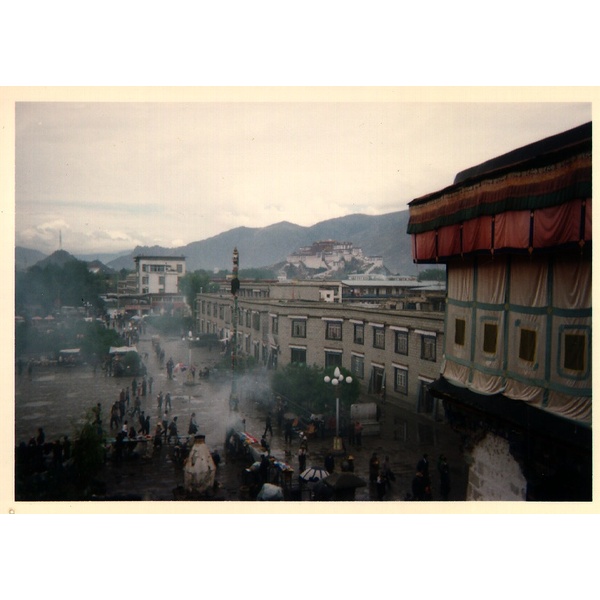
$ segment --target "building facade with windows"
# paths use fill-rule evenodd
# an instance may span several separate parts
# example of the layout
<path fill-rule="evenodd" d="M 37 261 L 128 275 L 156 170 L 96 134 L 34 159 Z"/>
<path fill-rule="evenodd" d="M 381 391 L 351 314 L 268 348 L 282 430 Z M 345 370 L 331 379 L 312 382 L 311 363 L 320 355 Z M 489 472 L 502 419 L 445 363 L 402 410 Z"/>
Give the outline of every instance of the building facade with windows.
<path fill-rule="evenodd" d="M 128 314 L 144 315 L 150 314 L 185 315 L 190 311 L 179 289 L 180 279 L 186 274 L 186 264 L 184 256 L 159 256 L 139 255 L 134 257 L 135 273 L 128 275 L 126 282 L 119 286 L 117 296 L 118 310 Z"/>
<path fill-rule="evenodd" d="M 432 394 L 443 401 L 452 424 L 464 433 L 470 458 L 469 498 L 499 500 L 591 500 L 592 350 L 592 262 L 591 258 L 592 128 L 590 123 L 519 149 L 458 174 L 453 185 L 411 202 L 408 230 L 413 239 L 413 255 L 416 262 L 447 264 L 447 297 L 444 356 L 441 375 L 430 387 Z"/>
<path fill-rule="evenodd" d="M 186 267 L 185 256 L 149 256 L 139 255 L 134 257 L 138 290 L 139 294 L 177 294 L 179 291 L 179 280 L 185 275 Z"/>
<path fill-rule="evenodd" d="M 254 357 L 258 363 L 270 368 L 296 363 L 329 367 L 339 366 L 349 370 L 360 381 L 363 393 L 377 395 L 387 401 L 436 418 L 444 416 L 440 403 L 429 392 L 427 386 L 436 379 L 440 371 L 443 343 L 443 311 L 396 310 L 343 304 L 322 300 L 304 300 L 302 281 L 295 284 L 294 300 L 286 299 L 290 293 L 279 294 L 275 288 L 280 284 L 271 284 L 271 297 L 254 297 L 241 292 L 238 297 L 237 349 L 239 353 Z M 214 294 L 202 293 L 197 296 L 198 333 L 218 334 L 220 340 L 231 341 L 233 334 L 233 297 L 225 293 Z M 309 298 L 317 298 L 313 284 L 307 284 L 304 291 Z M 242 280 L 240 291 L 246 287 Z"/>

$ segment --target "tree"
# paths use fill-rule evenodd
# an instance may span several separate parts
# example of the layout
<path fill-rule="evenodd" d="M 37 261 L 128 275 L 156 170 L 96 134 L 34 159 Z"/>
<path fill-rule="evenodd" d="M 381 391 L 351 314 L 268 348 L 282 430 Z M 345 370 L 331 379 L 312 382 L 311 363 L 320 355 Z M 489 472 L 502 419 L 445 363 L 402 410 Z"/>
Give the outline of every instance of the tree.
<path fill-rule="evenodd" d="M 207 274 L 200 271 L 196 271 L 191 273 L 187 273 L 181 278 L 179 283 L 180 291 L 185 297 L 187 303 L 195 317 L 195 303 L 196 296 L 204 290 L 207 290 L 210 282 L 209 276 Z"/>
<path fill-rule="evenodd" d="M 445 281 L 446 277 L 446 269 L 435 268 L 433 269 L 426 269 L 419 273 L 418 278 L 419 281 Z"/>
<path fill-rule="evenodd" d="M 296 364 L 292 363 L 275 371 L 272 377 L 272 388 L 274 393 L 279 394 L 310 412 L 325 414 L 331 414 L 335 412 L 335 390 L 331 383 L 325 383 L 324 379 L 325 375 L 333 376 L 334 367 L 324 369 L 315 365 Z M 352 383 L 348 384 L 344 383 L 339 386 L 341 410 L 349 411 L 350 404 L 357 402 L 360 392 L 360 383 L 354 377 Z M 346 376 L 352 375 L 346 370 L 340 367 L 341 372 Z"/>

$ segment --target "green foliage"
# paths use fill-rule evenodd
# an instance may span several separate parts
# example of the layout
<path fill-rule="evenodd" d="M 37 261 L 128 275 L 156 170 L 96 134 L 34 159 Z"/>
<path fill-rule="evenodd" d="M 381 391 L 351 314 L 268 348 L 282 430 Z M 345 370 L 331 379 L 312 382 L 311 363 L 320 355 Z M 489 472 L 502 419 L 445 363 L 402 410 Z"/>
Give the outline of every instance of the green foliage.
<path fill-rule="evenodd" d="M 100 358 L 107 355 L 111 346 L 119 346 L 123 344 L 123 340 L 114 329 L 108 329 L 101 323 L 80 321 L 77 325 L 78 334 L 80 342 L 77 344 L 71 344 L 80 347 L 85 360 L 94 357 Z"/>
<path fill-rule="evenodd" d="M 35 265 L 25 272 L 15 273 L 15 303 L 17 312 L 26 314 L 28 306 L 38 306 L 43 314 L 48 314 L 56 310 L 61 306 L 73 306 L 78 307 L 88 304 L 96 309 L 103 309 L 104 303 L 100 296 L 106 288 L 106 283 L 103 275 L 95 274 L 89 271 L 85 262 L 72 260 L 62 266 L 51 264 L 42 267 Z"/>
<path fill-rule="evenodd" d="M 444 269 L 434 268 L 436 269 L 426 269 L 419 273 L 418 278 L 419 281 L 445 281 L 446 277 L 446 270 Z"/>
<path fill-rule="evenodd" d="M 334 368 L 324 369 L 315 365 L 311 366 L 300 364 L 290 364 L 275 371 L 272 377 L 272 388 L 274 393 L 282 395 L 291 401 L 315 413 L 331 414 L 335 412 L 335 395 L 336 391 L 331 383 L 325 383 L 324 379 L 325 375 L 333 376 Z M 344 383 L 339 386 L 340 402 L 341 410 L 349 411 L 350 405 L 357 401 L 360 391 L 360 384 L 354 377 L 351 384 Z M 346 376 L 351 374 L 341 367 L 340 371 Z"/>
<path fill-rule="evenodd" d="M 197 295 L 203 291 L 210 291 L 211 286 L 210 281 L 210 277 L 206 271 L 197 270 L 197 271 L 185 274 L 180 280 L 180 292 L 185 296 L 187 304 L 195 314 L 196 306 L 195 300 Z"/>

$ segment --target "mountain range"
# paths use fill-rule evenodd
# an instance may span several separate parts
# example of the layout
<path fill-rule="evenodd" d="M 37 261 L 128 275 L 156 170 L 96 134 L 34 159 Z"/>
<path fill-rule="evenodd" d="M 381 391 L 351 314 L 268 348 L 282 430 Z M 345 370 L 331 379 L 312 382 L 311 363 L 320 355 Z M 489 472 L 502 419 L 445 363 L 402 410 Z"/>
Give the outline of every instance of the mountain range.
<path fill-rule="evenodd" d="M 300 226 L 286 221 L 260 228 L 238 227 L 206 239 L 175 248 L 166 248 L 159 246 L 138 246 L 129 252 L 117 254 L 80 254 L 75 257 L 88 262 L 98 260 L 117 271 L 123 268 L 130 270 L 134 268 L 134 256 L 147 255 L 161 256 L 170 255 L 186 257 L 186 270 L 191 272 L 199 269 L 210 270 L 232 269 L 232 255 L 234 247 L 238 249 L 240 269 L 272 267 L 285 261 L 287 256 L 299 248 L 321 240 L 351 241 L 355 247 L 360 247 L 366 256 L 382 256 L 384 265 L 393 273 L 405 275 L 415 275 L 417 270 L 412 260 L 410 236 L 406 233 L 409 213 L 405 210 L 376 216 L 357 214 L 326 220 L 309 227 Z M 46 256 L 34 250 L 17 247 L 15 255 L 16 269 L 28 268 Z"/>

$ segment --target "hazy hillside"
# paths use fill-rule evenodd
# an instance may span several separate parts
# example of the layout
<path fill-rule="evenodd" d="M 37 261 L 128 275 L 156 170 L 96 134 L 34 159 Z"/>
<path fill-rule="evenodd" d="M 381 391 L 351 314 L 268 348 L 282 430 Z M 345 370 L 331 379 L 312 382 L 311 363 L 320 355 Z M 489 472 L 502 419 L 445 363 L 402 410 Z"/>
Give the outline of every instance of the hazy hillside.
<path fill-rule="evenodd" d="M 56 265 L 62 267 L 68 262 L 77 261 L 78 259 L 74 256 L 68 252 L 64 250 L 57 250 L 50 255 L 44 258 L 35 264 L 40 267 L 44 267 L 51 264 Z"/>
<path fill-rule="evenodd" d="M 47 255 L 39 251 L 17 246 L 15 248 L 15 269 L 18 271 L 23 271 L 34 265 L 40 261 L 46 258 Z"/>
<path fill-rule="evenodd" d="M 237 247 L 240 254 L 240 269 L 267 267 L 285 260 L 286 256 L 299 248 L 320 240 L 329 239 L 352 242 L 356 246 L 361 247 L 366 255 L 381 256 L 386 267 L 393 273 L 416 274 L 416 268 L 412 261 L 410 238 L 406 233 L 408 218 L 408 210 L 378 216 L 354 215 L 327 220 L 310 227 L 303 227 L 287 222 L 282 222 L 262 228 L 239 227 L 207 239 L 176 248 L 148 247 L 137 247 L 129 254 L 106 264 L 116 270 L 123 268 L 134 269 L 133 257 L 138 254 L 165 255 L 186 255 L 187 269 L 191 271 L 198 269 L 231 269 L 233 248 Z"/>

